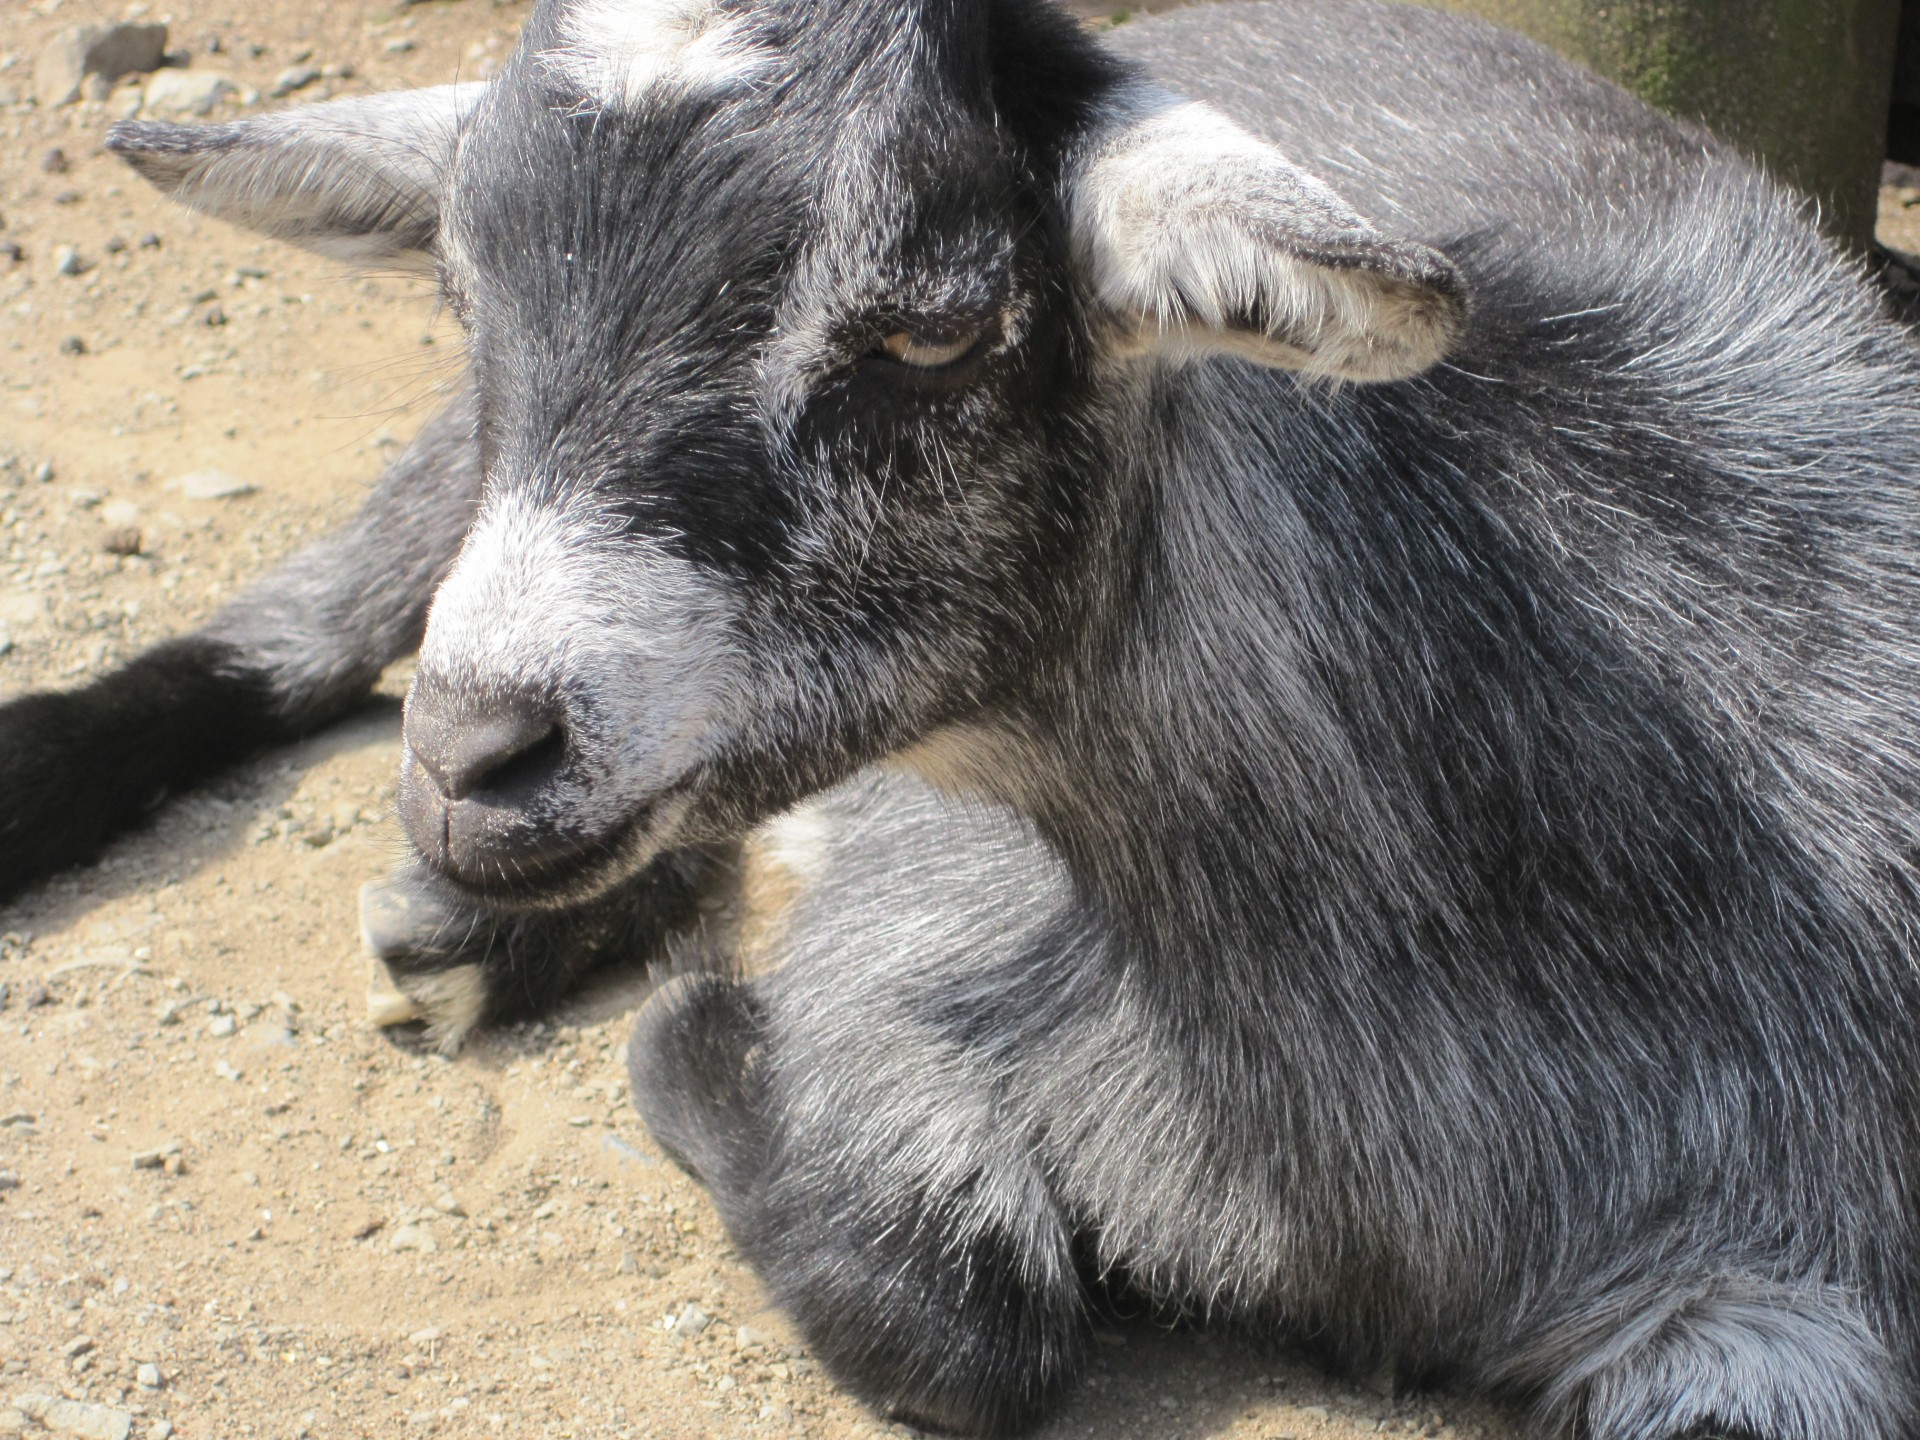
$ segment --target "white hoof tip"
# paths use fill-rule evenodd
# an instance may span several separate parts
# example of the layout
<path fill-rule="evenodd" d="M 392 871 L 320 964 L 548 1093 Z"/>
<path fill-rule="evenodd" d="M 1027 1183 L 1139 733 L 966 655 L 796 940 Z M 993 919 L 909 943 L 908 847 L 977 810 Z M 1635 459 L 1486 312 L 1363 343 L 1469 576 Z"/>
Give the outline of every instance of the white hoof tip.
<path fill-rule="evenodd" d="M 400 991 L 387 966 L 382 960 L 375 958 L 370 961 L 366 1000 L 369 1020 L 376 1027 L 385 1028 L 405 1024 L 421 1018 L 420 1007 Z"/>

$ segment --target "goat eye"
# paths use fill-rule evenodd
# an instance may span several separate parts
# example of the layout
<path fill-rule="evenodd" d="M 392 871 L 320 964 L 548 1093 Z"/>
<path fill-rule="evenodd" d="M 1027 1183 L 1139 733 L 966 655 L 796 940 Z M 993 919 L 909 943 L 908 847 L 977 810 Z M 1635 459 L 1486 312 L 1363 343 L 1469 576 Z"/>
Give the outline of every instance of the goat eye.
<path fill-rule="evenodd" d="M 955 364 L 973 352 L 981 338 L 979 332 L 968 331 L 945 335 L 920 335 L 905 330 L 887 335 L 879 343 L 878 352 L 892 361 L 918 369 L 941 369 Z"/>

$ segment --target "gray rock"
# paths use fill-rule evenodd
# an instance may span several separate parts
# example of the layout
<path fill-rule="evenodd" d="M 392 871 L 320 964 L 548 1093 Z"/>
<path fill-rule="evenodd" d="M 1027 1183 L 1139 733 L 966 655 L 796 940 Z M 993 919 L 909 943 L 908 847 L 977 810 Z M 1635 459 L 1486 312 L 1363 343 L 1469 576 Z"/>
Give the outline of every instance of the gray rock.
<path fill-rule="evenodd" d="M 77 249 L 71 245 L 61 245 L 55 251 L 55 271 L 58 275 L 71 277 L 80 275 L 90 268 Z"/>
<path fill-rule="evenodd" d="M 153 1149 L 133 1153 L 130 1161 L 132 1169 L 164 1169 L 169 1158 L 177 1159 L 183 1150 L 180 1142 L 176 1140 L 167 1142 Z"/>
<path fill-rule="evenodd" d="M 62 32 L 45 47 L 34 64 L 35 93 L 41 107 L 69 104 L 79 99 L 88 76 L 95 76 L 108 85 L 127 74 L 152 72 L 163 64 L 168 28 L 163 24 L 122 23 L 103 26 L 78 26 Z"/>
<path fill-rule="evenodd" d="M 143 1362 L 136 1369 L 136 1382 L 141 1388 L 149 1390 L 160 1390 L 164 1384 L 164 1377 L 159 1367 L 151 1362 Z"/>
<path fill-rule="evenodd" d="M 310 65 L 298 65 L 282 71 L 276 78 L 270 93 L 276 98 L 294 93 L 322 78 L 322 70 Z"/>
<path fill-rule="evenodd" d="M 232 1015 L 223 1015 L 215 1018 L 208 1025 L 208 1035 L 213 1038 L 226 1038 L 233 1035 L 237 1027 L 237 1020 Z"/>
<path fill-rule="evenodd" d="M 56 1434 L 73 1436 L 78 1440 L 128 1440 L 134 1418 L 127 1412 L 104 1406 L 37 1394 L 24 1394 L 15 1397 L 14 1407 Z"/>
<path fill-rule="evenodd" d="M 394 1252 L 411 1251 L 422 1253 L 435 1253 L 439 1247 L 427 1228 L 417 1224 L 406 1224 L 397 1228 L 390 1237 L 389 1246 Z"/>
<path fill-rule="evenodd" d="M 176 480 L 175 485 L 187 499 L 206 500 L 233 498 L 253 493 L 257 487 L 252 483 L 223 472 L 210 470 L 190 473 Z"/>
<path fill-rule="evenodd" d="M 704 1332 L 711 1323 L 711 1317 L 696 1304 L 688 1304 L 676 1318 L 671 1328 L 671 1332 L 677 1339 L 692 1339 Z"/>
<path fill-rule="evenodd" d="M 237 89 L 228 78 L 216 72 L 195 72 L 165 69 L 146 83 L 142 113 L 154 116 L 206 116 L 223 100 L 237 93 Z"/>

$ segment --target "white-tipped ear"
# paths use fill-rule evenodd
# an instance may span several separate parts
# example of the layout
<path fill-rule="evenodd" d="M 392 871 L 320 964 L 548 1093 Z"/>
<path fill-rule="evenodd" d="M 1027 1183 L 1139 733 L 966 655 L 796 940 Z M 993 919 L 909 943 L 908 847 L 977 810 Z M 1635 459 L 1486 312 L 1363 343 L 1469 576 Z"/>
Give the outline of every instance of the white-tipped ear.
<path fill-rule="evenodd" d="M 440 188 L 461 124 L 488 87 L 470 83 L 341 100 L 226 124 L 190 126 L 134 121 L 113 126 L 106 145 L 165 193 L 198 211 L 338 259 L 361 264 L 415 264 L 431 252 L 437 230 Z"/>
<path fill-rule="evenodd" d="M 1394 380 L 1419 374 L 1442 358 L 1464 322 L 1465 294 L 1459 274 L 1445 256 L 1430 247 L 1381 235 L 1325 185 L 1286 161 L 1279 152 L 1205 106 L 1141 85 L 1090 136 L 1068 179 L 1069 225 L 1090 296 L 1122 347 L 1190 353 L 1234 352 L 1262 363 L 1352 381 Z"/>

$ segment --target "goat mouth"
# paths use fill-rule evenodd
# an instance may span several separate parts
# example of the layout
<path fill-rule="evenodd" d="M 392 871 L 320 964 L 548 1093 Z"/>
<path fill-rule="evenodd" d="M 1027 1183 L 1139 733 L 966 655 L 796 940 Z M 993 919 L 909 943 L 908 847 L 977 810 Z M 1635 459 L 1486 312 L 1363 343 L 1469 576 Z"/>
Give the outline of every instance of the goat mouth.
<path fill-rule="evenodd" d="M 671 845 L 672 836 L 690 803 L 687 797 L 672 793 L 637 808 L 609 830 L 553 848 L 548 853 L 520 859 L 492 859 L 464 872 L 441 863 L 435 866 L 450 884 L 487 908 L 503 911 L 539 912 L 562 909 L 596 900 L 638 872 Z"/>

